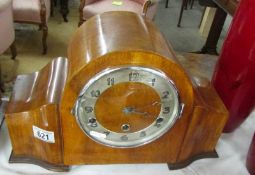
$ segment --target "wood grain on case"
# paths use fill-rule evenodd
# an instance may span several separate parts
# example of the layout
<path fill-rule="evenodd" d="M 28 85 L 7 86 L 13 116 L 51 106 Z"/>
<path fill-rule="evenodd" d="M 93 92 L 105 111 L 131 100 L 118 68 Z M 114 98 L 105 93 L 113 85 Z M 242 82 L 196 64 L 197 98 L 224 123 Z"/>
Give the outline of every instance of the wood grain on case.
<path fill-rule="evenodd" d="M 209 82 L 200 77 L 195 78 L 186 72 L 178 62 L 173 51 L 170 46 L 151 21 L 145 19 L 131 12 L 109 12 L 94 17 L 82 25 L 75 33 L 68 48 L 68 67 L 61 66 L 53 71 L 48 71 L 53 63 L 49 65 L 44 69 L 30 78 L 25 75 L 21 84 L 28 86 L 22 89 L 18 81 L 15 86 L 14 93 L 7 111 L 7 122 L 13 146 L 13 154 L 25 157 L 33 157 L 47 162 L 66 165 L 89 164 L 138 163 L 168 163 L 169 167 L 179 167 L 184 166 L 196 159 L 203 157 L 215 157 L 215 147 L 227 118 L 227 112 L 223 104 Z M 114 148 L 99 144 L 89 138 L 80 128 L 71 112 L 81 90 L 88 81 L 98 73 L 105 69 L 120 66 L 139 66 L 157 69 L 163 72 L 174 82 L 179 94 L 181 102 L 185 104 L 183 114 L 169 131 L 155 141 L 136 148 Z M 56 133 L 56 144 L 44 143 L 34 138 L 31 131 L 32 124 Z M 143 87 L 137 84 L 133 85 L 143 88 L 146 93 L 151 93 L 151 96 L 141 95 L 141 102 L 149 98 L 158 100 L 158 96 L 152 93 L 150 88 Z M 50 86 L 50 72 L 58 72 L 56 79 L 63 81 L 58 81 L 57 88 Z M 116 91 L 126 92 L 126 88 L 116 86 L 117 90 L 106 92 L 103 96 L 114 95 Z M 100 98 L 96 107 L 107 108 Z M 108 128 L 116 129 L 113 123 L 108 123 Z M 50 100 L 48 91 L 54 96 L 56 100 Z M 114 112 L 119 106 L 112 106 Z M 139 124 L 136 129 L 145 127 Z M 154 109 L 155 115 L 158 109 Z M 104 120 L 103 115 L 100 120 Z"/>
<path fill-rule="evenodd" d="M 207 122 L 203 114 L 209 114 L 206 104 L 199 101 L 194 107 L 194 99 L 201 98 L 199 90 L 196 86 L 192 87 L 196 83 L 188 79 L 188 76 L 175 59 L 174 53 L 165 40 L 152 23 L 134 14 L 125 12 L 121 13 L 112 12 L 104 15 L 94 17 L 93 20 L 88 21 L 79 28 L 73 37 L 68 49 L 68 55 L 70 62 L 70 68 L 69 81 L 65 89 L 62 105 L 67 108 L 62 108 L 61 114 L 62 120 L 67 122 L 63 123 L 64 147 L 65 154 L 64 161 L 67 164 L 92 164 L 115 163 L 155 163 L 163 162 L 174 163 L 202 153 L 213 152 L 219 136 L 217 132 L 214 138 L 208 137 L 205 131 L 213 122 L 206 125 Z M 184 114 L 171 130 L 155 141 L 141 147 L 125 149 L 107 147 L 99 144 L 93 141 L 85 135 L 79 128 L 73 115 L 67 112 L 71 110 L 84 84 L 97 73 L 107 68 L 122 65 L 135 65 L 155 68 L 163 71 L 172 79 L 180 93 L 181 100 L 185 105 Z M 199 131 L 204 133 L 194 137 L 206 140 L 206 144 L 192 141 L 192 135 Z M 194 143 L 187 153 L 180 151 L 187 148 L 184 138 Z M 223 126 L 216 124 L 212 131 L 216 130 L 220 132 Z M 227 113 L 225 109 L 221 112 L 225 114 L 218 117 L 225 120 Z M 197 120 L 205 124 L 200 130 Z M 201 112 L 195 112 L 191 115 L 193 111 L 199 111 L 201 105 Z M 223 104 L 220 102 L 217 107 Z M 210 88 L 207 93 L 211 93 Z M 198 127 L 197 130 L 193 127 Z"/>
<path fill-rule="evenodd" d="M 32 74 L 18 76 L 14 87 L 14 91 L 6 110 L 6 115 L 5 115 L 8 128 L 11 139 L 13 150 L 12 155 L 17 157 L 24 156 L 48 162 L 54 164 L 62 164 L 63 160 L 62 153 L 62 138 L 59 111 L 59 104 L 63 90 L 67 73 L 67 60 L 63 58 L 57 58 L 40 71 Z M 33 126 L 35 126 L 45 130 L 54 132 L 55 139 L 55 143 L 44 142 L 34 137 Z"/>
<path fill-rule="evenodd" d="M 118 163 L 176 162 L 179 149 L 182 143 L 193 106 L 193 90 L 191 81 L 188 78 L 184 70 L 178 65 L 173 52 L 169 47 L 163 37 L 152 23 L 133 13 L 125 12 L 111 12 L 106 15 L 97 16 L 83 24 L 77 31 L 73 37 L 68 49 L 68 57 L 70 61 L 70 69 L 68 83 L 66 87 L 61 105 L 63 106 L 61 113 L 62 120 L 66 121 L 63 125 L 65 164 L 85 164 Z M 181 101 L 186 104 L 184 115 L 182 121 L 178 121 L 178 125 L 171 128 L 176 132 L 170 132 L 157 140 L 149 144 L 142 147 L 128 149 L 112 148 L 101 145 L 93 141 L 84 134 L 77 125 L 75 118 L 70 112 L 84 84 L 97 73 L 107 68 L 122 65 L 132 65 L 149 67 L 161 70 L 171 77 L 180 93 Z M 171 143 L 171 148 L 167 154 L 165 150 Z M 179 137 L 175 136 L 178 131 Z"/>

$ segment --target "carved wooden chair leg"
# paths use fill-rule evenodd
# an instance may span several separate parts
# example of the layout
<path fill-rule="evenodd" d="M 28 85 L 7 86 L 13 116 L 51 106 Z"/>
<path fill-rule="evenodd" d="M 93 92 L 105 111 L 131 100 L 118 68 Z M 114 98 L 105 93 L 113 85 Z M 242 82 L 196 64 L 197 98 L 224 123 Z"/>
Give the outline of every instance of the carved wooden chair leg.
<path fill-rule="evenodd" d="M 17 54 L 16 46 L 15 45 L 15 41 L 11 44 L 10 48 L 12 56 L 11 59 L 15 60 L 14 59 L 16 58 Z"/>
<path fill-rule="evenodd" d="M 48 33 L 48 29 L 47 25 L 43 25 L 42 28 L 43 35 L 42 38 L 43 50 L 43 54 L 46 54 L 47 52 L 47 41 L 46 43 Z"/>
<path fill-rule="evenodd" d="M 84 22 L 86 21 L 83 19 L 83 11 L 85 4 L 85 0 L 80 0 L 79 13 L 79 20 L 78 27 L 80 27 L 83 23 Z"/>

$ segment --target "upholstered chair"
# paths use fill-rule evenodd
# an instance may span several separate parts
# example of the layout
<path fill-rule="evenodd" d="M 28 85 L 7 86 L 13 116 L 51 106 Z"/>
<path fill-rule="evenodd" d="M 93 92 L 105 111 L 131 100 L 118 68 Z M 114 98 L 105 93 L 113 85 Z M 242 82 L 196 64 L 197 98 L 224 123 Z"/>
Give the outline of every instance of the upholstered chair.
<path fill-rule="evenodd" d="M 80 5 L 79 9 L 80 15 L 79 26 L 85 21 L 87 20 L 94 15 L 110 11 L 131 11 L 146 17 L 150 19 L 153 19 L 156 13 L 157 5 L 157 0 L 152 1 L 152 0 L 102 0 L 80 0 Z"/>
<path fill-rule="evenodd" d="M 11 49 L 12 55 L 12 59 L 15 59 L 16 55 L 16 51 L 14 43 L 15 35 L 13 22 L 12 5 L 12 1 L 10 0 L 0 0 L 0 55 L 10 47 Z"/>
<path fill-rule="evenodd" d="M 23 23 L 34 24 L 39 25 L 41 30 L 42 30 L 43 35 L 42 36 L 43 54 L 47 54 L 47 46 L 46 41 L 48 33 L 48 28 L 47 23 L 50 15 L 51 9 L 51 0 L 13 0 L 13 9 L 14 21 L 18 23 Z"/>

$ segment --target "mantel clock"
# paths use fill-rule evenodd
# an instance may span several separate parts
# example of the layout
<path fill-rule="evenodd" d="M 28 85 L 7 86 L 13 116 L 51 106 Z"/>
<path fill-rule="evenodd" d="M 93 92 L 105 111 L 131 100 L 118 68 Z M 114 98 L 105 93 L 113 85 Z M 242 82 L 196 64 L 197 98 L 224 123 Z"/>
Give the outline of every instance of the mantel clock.
<path fill-rule="evenodd" d="M 209 82 L 193 76 L 183 69 L 176 59 L 173 51 L 162 35 L 156 28 L 152 22 L 130 12 L 109 12 L 94 17 L 83 24 L 74 34 L 68 48 L 68 58 L 59 58 L 55 59 L 40 71 L 27 75 L 22 75 L 17 78 L 12 96 L 7 108 L 6 119 L 13 148 L 9 162 L 20 162 L 35 163 L 52 170 L 65 171 L 72 165 L 93 164 L 148 163 L 167 163 L 170 168 L 174 169 L 184 167 L 196 159 L 216 156 L 215 147 L 227 119 L 227 112 L 222 102 Z"/>

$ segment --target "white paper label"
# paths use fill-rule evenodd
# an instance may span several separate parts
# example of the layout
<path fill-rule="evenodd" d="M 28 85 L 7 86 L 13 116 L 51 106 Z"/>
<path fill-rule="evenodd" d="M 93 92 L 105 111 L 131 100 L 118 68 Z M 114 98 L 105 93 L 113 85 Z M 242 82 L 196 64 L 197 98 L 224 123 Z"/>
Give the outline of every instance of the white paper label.
<path fill-rule="evenodd" d="M 33 130 L 34 136 L 35 137 L 45 142 L 51 143 L 55 143 L 54 134 L 55 133 L 51 131 L 47 131 L 42 129 L 35 126 L 33 126 Z"/>

